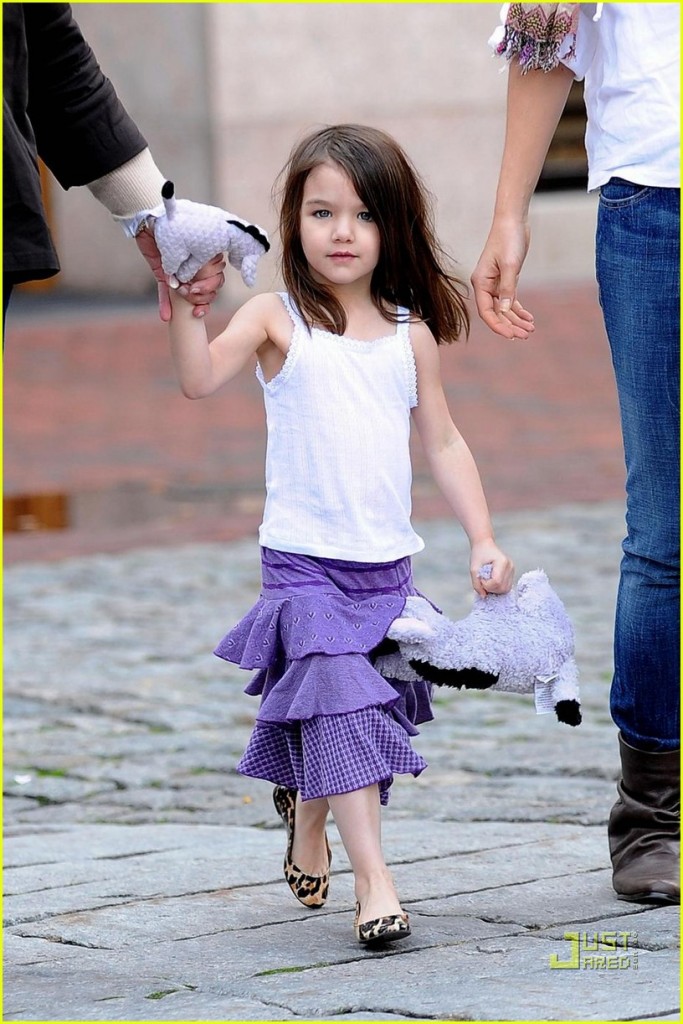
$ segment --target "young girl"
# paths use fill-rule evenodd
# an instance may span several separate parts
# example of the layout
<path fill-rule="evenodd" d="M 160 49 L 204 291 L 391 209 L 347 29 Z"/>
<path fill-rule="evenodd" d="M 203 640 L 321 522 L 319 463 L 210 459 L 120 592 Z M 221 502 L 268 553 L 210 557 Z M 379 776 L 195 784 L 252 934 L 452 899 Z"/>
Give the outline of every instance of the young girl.
<path fill-rule="evenodd" d="M 259 294 L 247 302 L 211 344 L 188 304 L 174 297 L 170 334 L 174 362 L 182 390 L 190 398 L 209 396 L 256 358 L 267 412 L 266 505 L 259 536 L 262 553 L 262 594 L 257 604 L 217 647 L 218 656 L 258 672 L 246 691 L 262 698 L 255 728 L 237 770 L 275 783 L 274 802 L 288 829 L 284 876 L 298 899 L 308 907 L 321 907 L 327 898 L 331 855 L 324 830 L 331 811 L 353 868 L 356 898 L 355 937 L 365 945 L 401 938 L 411 933 L 380 846 L 380 814 L 395 772 L 418 775 L 427 764 L 409 745 L 416 725 L 432 719 L 428 684 L 408 684 L 383 678 L 373 666 L 388 628 L 414 590 L 410 557 L 425 546 L 411 526 L 409 434 L 411 415 L 435 478 L 470 540 L 472 585 L 479 594 L 508 592 L 512 584 L 513 564 L 497 547 L 480 479 L 472 455 L 451 420 L 440 380 L 438 343 L 455 341 L 469 326 L 460 282 L 445 270 L 445 258 L 434 235 L 424 186 L 397 143 L 380 130 L 358 125 L 339 125 L 314 132 L 296 146 L 284 171 L 280 224 L 285 294 Z M 490 580 L 481 581 L 476 573 L 486 562 L 494 565 Z"/>

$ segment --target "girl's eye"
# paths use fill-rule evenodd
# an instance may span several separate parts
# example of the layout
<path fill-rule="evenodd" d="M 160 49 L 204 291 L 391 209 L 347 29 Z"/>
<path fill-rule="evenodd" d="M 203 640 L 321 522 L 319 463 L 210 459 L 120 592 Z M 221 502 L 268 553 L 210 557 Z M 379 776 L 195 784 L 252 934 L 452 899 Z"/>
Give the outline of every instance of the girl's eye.
<path fill-rule="evenodd" d="M 374 219 L 372 215 L 369 211 L 363 211 L 359 214 L 359 218 L 363 221 L 368 222 L 372 222 Z"/>
<path fill-rule="evenodd" d="M 330 211 L 325 209 L 322 209 L 314 211 L 313 216 L 320 219 L 324 219 L 332 215 L 331 214 Z"/>

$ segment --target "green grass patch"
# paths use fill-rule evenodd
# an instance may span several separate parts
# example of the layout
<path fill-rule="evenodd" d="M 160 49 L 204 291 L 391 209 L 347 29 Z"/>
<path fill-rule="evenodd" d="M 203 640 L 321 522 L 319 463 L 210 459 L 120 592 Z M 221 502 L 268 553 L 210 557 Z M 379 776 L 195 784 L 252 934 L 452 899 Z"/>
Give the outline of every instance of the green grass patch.
<path fill-rule="evenodd" d="M 180 988 L 175 988 L 167 990 L 157 990 L 143 997 L 150 1000 L 159 1000 L 171 994 L 184 990 L 195 991 L 197 990 L 197 986 L 183 983 Z"/>
<path fill-rule="evenodd" d="M 159 1000 L 167 996 L 176 992 L 180 991 L 180 989 L 175 988 L 168 990 L 158 990 L 151 993 L 145 996 L 144 998 L 150 1000 Z"/>
<path fill-rule="evenodd" d="M 298 973 L 317 968 L 332 966 L 331 962 L 322 962 L 304 966 L 295 966 L 271 969 L 257 973 L 254 977 L 262 977 L 274 975 L 294 973 Z"/>

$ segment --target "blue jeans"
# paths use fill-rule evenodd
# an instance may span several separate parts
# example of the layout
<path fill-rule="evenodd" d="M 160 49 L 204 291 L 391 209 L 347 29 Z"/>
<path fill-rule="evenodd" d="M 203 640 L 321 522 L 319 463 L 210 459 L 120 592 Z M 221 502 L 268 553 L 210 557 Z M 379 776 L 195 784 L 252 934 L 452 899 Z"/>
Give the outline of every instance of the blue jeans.
<path fill-rule="evenodd" d="M 679 285 L 679 189 L 644 187 L 614 177 L 601 188 L 597 226 L 596 265 L 600 299 L 615 372 L 620 407 L 627 475 L 627 535 L 624 541 L 616 614 L 614 649 L 615 668 L 610 697 L 611 714 L 627 743 L 642 750 L 671 750 L 679 747 Z"/>

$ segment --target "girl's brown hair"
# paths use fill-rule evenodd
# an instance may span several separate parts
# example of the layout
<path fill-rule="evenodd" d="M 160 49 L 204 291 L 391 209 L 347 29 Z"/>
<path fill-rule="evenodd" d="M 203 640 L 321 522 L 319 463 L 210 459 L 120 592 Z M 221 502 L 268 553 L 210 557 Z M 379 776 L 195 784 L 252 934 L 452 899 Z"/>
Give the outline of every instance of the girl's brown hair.
<path fill-rule="evenodd" d="M 325 162 L 338 165 L 349 177 L 359 198 L 367 207 L 378 227 L 380 235 L 380 257 L 371 279 L 372 300 L 383 317 L 390 322 L 397 322 L 397 313 L 388 306 L 404 306 L 429 326 L 438 343 L 451 342 L 469 331 L 469 315 L 465 300 L 466 286 L 446 268 L 451 262 L 436 238 L 427 189 L 401 147 L 388 134 L 376 128 L 355 124 L 342 124 L 321 129 L 304 138 L 294 149 L 278 179 L 281 183 L 280 231 L 282 247 L 281 265 L 285 286 L 306 320 L 342 335 L 346 329 L 346 316 L 340 303 L 326 287 L 313 278 L 304 255 L 300 239 L 300 221 L 304 184 L 311 170 Z"/>

